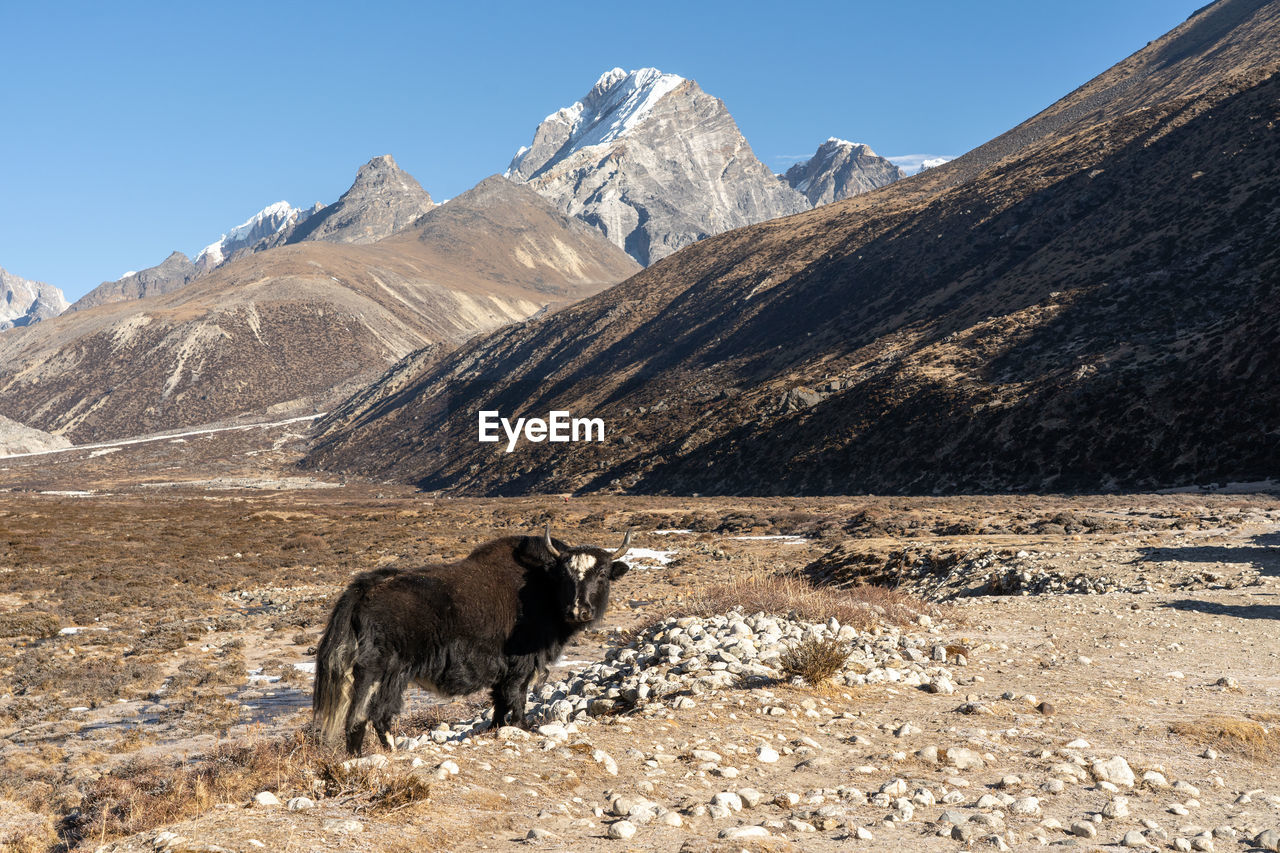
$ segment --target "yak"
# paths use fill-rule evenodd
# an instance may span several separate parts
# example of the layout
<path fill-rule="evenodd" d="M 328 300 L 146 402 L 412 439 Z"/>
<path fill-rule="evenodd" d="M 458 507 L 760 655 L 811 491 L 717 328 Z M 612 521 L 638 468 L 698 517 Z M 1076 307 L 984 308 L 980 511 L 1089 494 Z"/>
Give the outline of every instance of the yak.
<path fill-rule="evenodd" d="M 404 691 L 410 682 L 441 696 L 460 696 L 489 687 L 493 704 L 492 726 L 515 725 L 523 727 L 527 695 L 532 680 L 556 661 L 569 638 L 601 618 L 607 606 L 611 582 L 630 569 L 621 559 L 630 548 L 631 530 L 615 552 L 588 546 L 573 547 L 551 536 L 549 523 L 541 536 L 509 536 L 482 544 L 460 561 L 414 569 L 384 568 L 356 575 L 336 602 L 317 650 L 313 710 L 322 742 L 335 747 L 343 734 L 348 753 L 359 755 L 369 721 L 381 741 L 394 751 L 391 722 L 401 712 Z"/>

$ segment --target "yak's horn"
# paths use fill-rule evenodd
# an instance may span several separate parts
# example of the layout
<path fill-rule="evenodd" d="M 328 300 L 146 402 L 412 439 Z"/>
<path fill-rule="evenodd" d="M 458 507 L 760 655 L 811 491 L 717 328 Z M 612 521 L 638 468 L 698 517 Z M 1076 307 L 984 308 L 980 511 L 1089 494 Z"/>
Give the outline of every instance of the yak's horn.
<path fill-rule="evenodd" d="M 623 543 L 619 549 L 612 555 L 611 560 L 619 560 L 626 554 L 629 549 L 631 540 L 632 529 L 628 528 L 625 534 Z"/>
<path fill-rule="evenodd" d="M 545 528 L 544 535 L 544 544 L 546 548 L 553 557 L 558 559 L 561 555 L 559 551 L 553 546 L 550 530 L 550 521 L 548 521 Z"/>

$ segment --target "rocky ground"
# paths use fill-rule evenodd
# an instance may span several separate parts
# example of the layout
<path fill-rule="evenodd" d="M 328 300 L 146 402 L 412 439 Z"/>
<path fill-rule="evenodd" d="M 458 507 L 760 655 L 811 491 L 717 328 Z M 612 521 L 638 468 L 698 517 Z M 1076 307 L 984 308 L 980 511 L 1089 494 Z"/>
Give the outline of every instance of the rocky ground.
<path fill-rule="evenodd" d="M 0 614 L 0 758 L 5 770 L 0 839 L 20 849 L 50 849 L 61 836 L 83 849 L 183 851 L 489 849 L 518 845 L 565 850 L 1020 849 L 1048 844 L 1230 850 L 1276 847 L 1280 799 L 1276 617 L 1280 617 L 1280 501 L 1268 496 L 1172 495 L 915 499 L 580 499 L 443 500 L 364 486 L 262 491 L 215 482 L 158 489 L 135 483 L 104 494 L 0 493 L 0 543 L 7 582 Z M 330 600 L 351 572 L 387 562 L 451 557 L 492 536 L 536 528 L 550 517 L 559 537 L 610 545 L 626 526 L 637 526 L 639 550 L 600 629 L 582 638 L 532 697 L 529 731 L 480 732 L 482 705 L 465 701 L 440 707 L 415 690 L 393 754 L 366 743 L 366 757 L 352 765 L 307 743 L 311 653 Z M 792 650 L 807 640 L 849 652 L 830 679 L 803 680 Z M 897 579 L 906 594 L 832 591 L 829 585 Z"/>

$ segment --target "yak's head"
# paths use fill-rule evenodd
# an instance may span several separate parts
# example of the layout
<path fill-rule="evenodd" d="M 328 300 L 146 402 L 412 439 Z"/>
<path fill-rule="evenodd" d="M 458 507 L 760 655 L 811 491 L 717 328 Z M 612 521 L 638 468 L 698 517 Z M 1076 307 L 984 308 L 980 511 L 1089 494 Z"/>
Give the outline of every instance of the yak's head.
<path fill-rule="evenodd" d="M 552 576 L 558 576 L 563 587 L 560 600 L 565 604 L 564 620 L 571 625 L 584 625 L 602 617 L 608 604 L 610 584 L 628 571 L 629 566 L 620 560 L 630 548 L 631 530 L 627 531 L 621 547 L 611 553 L 603 549 L 588 546 L 570 547 L 561 542 L 558 547 L 551 539 L 549 522 L 543 536 L 543 545 L 556 562 L 558 569 Z"/>

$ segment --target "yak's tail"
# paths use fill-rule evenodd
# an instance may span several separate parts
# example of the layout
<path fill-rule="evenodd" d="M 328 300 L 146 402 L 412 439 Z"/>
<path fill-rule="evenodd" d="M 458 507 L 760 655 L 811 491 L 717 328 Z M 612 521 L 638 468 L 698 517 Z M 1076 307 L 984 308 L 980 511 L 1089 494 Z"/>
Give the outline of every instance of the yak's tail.
<path fill-rule="evenodd" d="M 337 744 L 344 733 L 347 717 L 351 706 L 354 665 L 358 642 L 356 627 L 356 609 L 366 590 L 358 581 L 347 588 L 334 607 L 324 634 L 317 649 L 315 678 L 313 696 L 313 711 L 322 743 L 332 746 Z"/>

